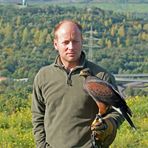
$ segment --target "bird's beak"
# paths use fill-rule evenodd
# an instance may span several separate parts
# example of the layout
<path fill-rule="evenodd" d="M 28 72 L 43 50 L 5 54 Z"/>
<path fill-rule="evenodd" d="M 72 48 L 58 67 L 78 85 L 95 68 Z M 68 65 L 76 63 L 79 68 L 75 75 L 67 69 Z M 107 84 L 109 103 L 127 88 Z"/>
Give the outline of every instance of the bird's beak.
<path fill-rule="evenodd" d="M 82 76 L 86 77 L 90 75 L 90 71 L 89 68 L 84 68 L 86 69 L 81 70 L 79 74 L 81 76 Z"/>
<path fill-rule="evenodd" d="M 79 76 L 83 76 L 84 74 L 83 70 L 81 70 L 79 74 Z"/>

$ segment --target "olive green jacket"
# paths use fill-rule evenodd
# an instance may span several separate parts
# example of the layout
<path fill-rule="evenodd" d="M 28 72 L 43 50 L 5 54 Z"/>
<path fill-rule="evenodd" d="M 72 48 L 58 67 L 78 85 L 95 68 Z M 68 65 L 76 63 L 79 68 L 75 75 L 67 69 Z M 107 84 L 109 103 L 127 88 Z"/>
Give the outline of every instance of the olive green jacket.
<path fill-rule="evenodd" d="M 84 77 L 79 76 L 80 71 L 86 67 L 90 68 L 94 75 L 97 75 L 98 77 L 111 83 L 116 87 L 114 77 L 102 68 L 91 62 L 85 59 L 85 55 L 82 51 L 80 65 L 73 69 L 72 71 L 68 72 L 64 69 L 64 67 L 59 60 L 58 57 L 54 63 L 48 66 L 42 68 L 37 74 L 35 78 L 33 88 L 32 111 L 33 129 L 37 148 L 51 147 L 52 148 L 92 148 L 91 137 L 91 133 L 90 126 L 95 117 L 98 112 L 98 108 L 97 108 L 96 104 L 91 97 L 86 94 L 83 89 L 83 85 Z M 113 111 L 108 115 L 115 120 L 118 126 L 124 121 L 121 115 L 115 111 Z"/>

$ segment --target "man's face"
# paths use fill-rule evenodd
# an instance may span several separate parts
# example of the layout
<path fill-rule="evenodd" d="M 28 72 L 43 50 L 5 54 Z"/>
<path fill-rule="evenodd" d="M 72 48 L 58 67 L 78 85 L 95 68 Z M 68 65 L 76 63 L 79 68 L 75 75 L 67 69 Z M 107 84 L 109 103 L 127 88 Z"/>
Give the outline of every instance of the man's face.
<path fill-rule="evenodd" d="M 82 42 L 82 38 L 81 33 L 77 26 L 75 24 L 68 22 L 65 23 L 61 25 L 59 29 L 58 29 L 56 34 L 57 36 L 57 37 L 54 41 L 54 46 L 56 50 L 58 50 L 61 60 L 63 64 L 76 64 L 74 65 L 78 64 L 79 59 L 81 54 Z"/>

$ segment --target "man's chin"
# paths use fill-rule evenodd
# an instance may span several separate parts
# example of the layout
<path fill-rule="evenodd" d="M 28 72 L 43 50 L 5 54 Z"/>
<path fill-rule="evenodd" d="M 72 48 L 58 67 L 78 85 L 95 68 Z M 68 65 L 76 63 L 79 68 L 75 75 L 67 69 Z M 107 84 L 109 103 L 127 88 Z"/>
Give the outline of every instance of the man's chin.
<path fill-rule="evenodd" d="M 72 56 L 68 58 L 68 61 L 71 62 L 76 62 L 80 59 L 76 57 L 72 57 Z"/>

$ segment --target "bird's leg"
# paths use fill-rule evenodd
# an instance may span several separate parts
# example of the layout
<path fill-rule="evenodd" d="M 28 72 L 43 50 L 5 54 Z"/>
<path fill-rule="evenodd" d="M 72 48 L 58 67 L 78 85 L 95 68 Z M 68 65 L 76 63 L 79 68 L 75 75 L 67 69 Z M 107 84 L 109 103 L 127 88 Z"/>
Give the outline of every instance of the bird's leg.
<path fill-rule="evenodd" d="M 93 122 L 92 121 L 91 129 L 94 130 L 95 130 L 97 126 L 97 128 L 101 127 L 102 129 L 102 126 L 101 126 L 104 122 L 102 117 L 100 113 L 99 113 L 97 114 L 96 115 L 96 116 Z"/>
<path fill-rule="evenodd" d="M 96 117 L 95 120 L 99 121 L 100 124 L 104 123 L 103 122 L 103 121 L 102 117 L 100 113 L 98 113 L 97 115 L 96 113 Z"/>
<path fill-rule="evenodd" d="M 91 130 L 93 131 L 97 130 L 98 131 L 103 131 L 107 128 L 107 124 L 106 123 L 102 117 L 100 113 L 96 114 L 96 117 L 91 126 Z"/>

